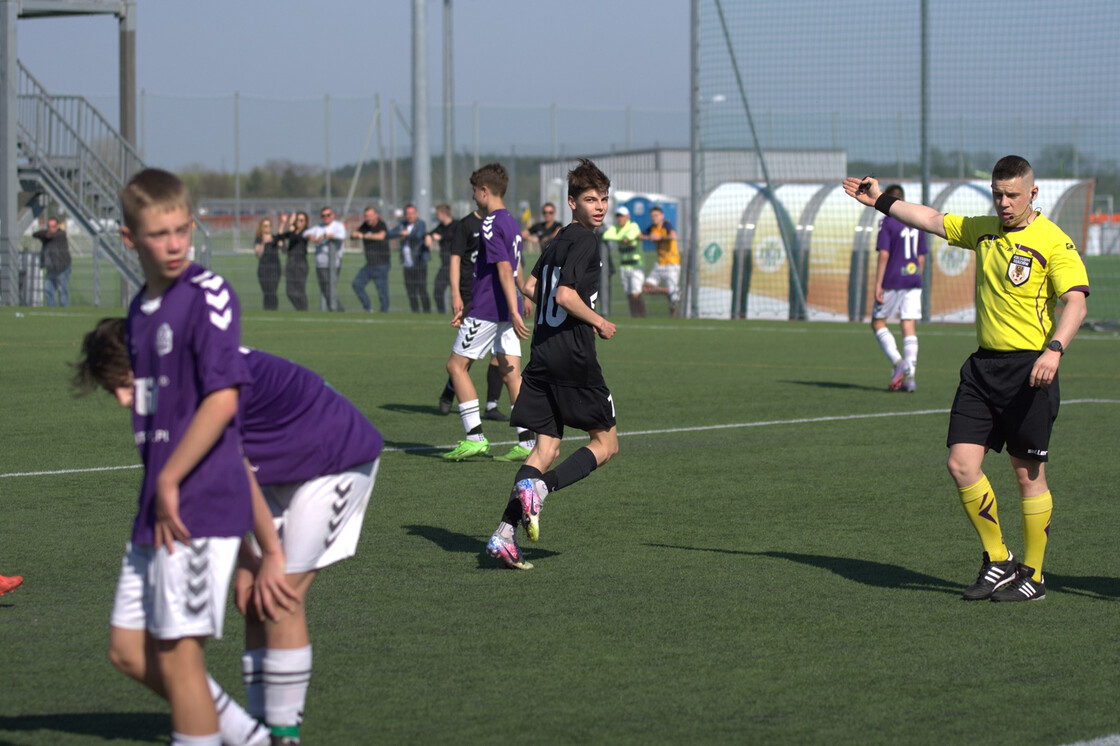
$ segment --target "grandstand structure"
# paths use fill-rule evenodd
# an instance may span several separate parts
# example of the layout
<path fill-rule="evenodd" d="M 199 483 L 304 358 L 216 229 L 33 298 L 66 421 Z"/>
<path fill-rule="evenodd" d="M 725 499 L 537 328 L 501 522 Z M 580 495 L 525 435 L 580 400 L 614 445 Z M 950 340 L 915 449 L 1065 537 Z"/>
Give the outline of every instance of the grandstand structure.
<path fill-rule="evenodd" d="M 123 304 L 143 284 L 136 258 L 124 249 L 118 230 L 121 220 L 118 192 L 144 164 L 136 149 L 135 0 L 0 0 L 0 99 L 4 104 L 0 118 L 0 304 L 13 305 L 21 302 L 19 238 L 53 202 L 91 239 L 94 274 L 94 305 L 100 305 L 100 261 L 104 258 L 121 277 L 120 296 Z M 119 130 L 83 96 L 50 93 L 18 60 L 17 21 L 23 19 L 111 14 L 119 20 Z M 201 231 L 200 252 L 206 254 L 209 244 L 207 233 Z M 28 280 L 23 295 L 33 284 Z"/>

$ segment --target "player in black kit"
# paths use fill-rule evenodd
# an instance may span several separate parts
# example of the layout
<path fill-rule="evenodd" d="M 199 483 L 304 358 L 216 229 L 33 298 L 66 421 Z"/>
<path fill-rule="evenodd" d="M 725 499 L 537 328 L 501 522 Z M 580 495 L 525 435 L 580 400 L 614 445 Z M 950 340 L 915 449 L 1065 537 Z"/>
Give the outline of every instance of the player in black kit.
<path fill-rule="evenodd" d="M 516 524 L 523 524 L 531 541 L 539 539 L 539 514 L 546 496 L 580 480 L 618 453 L 618 440 L 613 399 L 605 383 L 595 350 L 595 335 L 610 340 L 617 328 L 593 309 L 599 292 L 601 261 L 596 229 L 600 227 L 607 210 L 610 180 L 589 160 L 581 158 L 578 166 L 568 173 L 568 201 L 574 221 L 562 229 L 545 249 L 524 286 L 525 295 L 532 295 L 537 309 L 528 365 L 523 373 L 521 390 L 509 421 L 537 433 L 536 445 L 515 477 L 515 485 L 498 528 L 487 544 L 487 553 L 514 569 L 531 569 L 516 541 Z M 553 469 L 566 425 L 588 432 L 590 441 Z"/>

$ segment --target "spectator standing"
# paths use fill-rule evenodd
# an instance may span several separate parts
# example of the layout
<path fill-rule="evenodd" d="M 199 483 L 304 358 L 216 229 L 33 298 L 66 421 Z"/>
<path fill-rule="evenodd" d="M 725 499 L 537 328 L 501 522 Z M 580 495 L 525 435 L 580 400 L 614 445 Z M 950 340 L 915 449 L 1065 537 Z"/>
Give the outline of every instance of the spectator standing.
<path fill-rule="evenodd" d="M 316 273 L 321 294 L 321 307 L 327 310 L 338 311 L 344 310 L 338 297 L 338 281 L 341 269 L 343 243 L 346 237 L 346 227 L 336 219 L 331 207 L 323 207 L 320 213 L 321 223 L 305 231 L 308 239 L 315 242 Z"/>
<path fill-rule="evenodd" d="M 426 269 L 430 254 L 424 242 L 426 227 L 424 221 L 419 218 L 417 208 L 410 204 L 405 207 L 403 219 L 398 226 L 389 232 L 389 237 L 399 239 L 402 265 L 404 272 L 405 285 L 411 310 L 415 313 L 420 311 L 422 306 L 424 313 L 431 313 L 431 304 L 426 285 Z"/>
<path fill-rule="evenodd" d="M 363 307 L 368 312 L 372 310 L 371 301 L 365 289 L 371 279 L 377 290 L 381 313 L 388 312 L 390 304 L 389 287 L 390 251 L 387 239 L 388 228 L 374 207 L 367 207 L 363 214 L 364 221 L 350 237 L 362 240 L 366 263 L 358 272 L 352 283 L 352 287 Z"/>
<path fill-rule="evenodd" d="M 680 266 L 680 257 L 677 244 L 677 233 L 672 223 L 664 219 L 663 208 L 655 205 L 650 210 L 651 226 L 639 237 L 654 242 L 657 248 L 657 257 L 656 264 L 649 274 L 643 286 L 643 292 L 668 296 L 671 317 L 675 319 L 678 313 Z"/>
<path fill-rule="evenodd" d="M 256 230 L 254 242 L 254 253 L 258 259 L 258 267 L 257 274 L 263 297 L 263 310 L 278 310 L 278 298 L 277 293 L 281 272 L 281 264 L 279 254 L 279 243 L 272 231 L 272 221 L 268 218 L 264 218 L 259 223 Z"/>
<path fill-rule="evenodd" d="M 46 306 L 55 306 L 57 293 L 58 305 L 64 307 L 69 305 L 69 294 L 68 287 L 72 261 L 66 232 L 61 228 L 58 220 L 52 217 L 48 219 L 46 229 L 33 233 L 33 237 L 42 242 L 41 263 L 45 273 L 44 290 Z"/>
<path fill-rule="evenodd" d="M 627 296 L 631 317 L 646 317 L 645 303 L 642 297 L 642 291 L 645 277 L 644 262 L 640 228 L 630 218 L 629 208 L 620 205 L 615 212 L 615 225 L 607 229 L 603 235 L 603 240 L 608 243 L 612 242 L 616 244 L 621 268 L 622 287 Z"/>
<path fill-rule="evenodd" d="M 556 219 L 556 209 L 554 203 L 548 202 L 541 207 L 542 220 L 521 232 L 523 237 L 535 250 L 542 251 L 557 234 L 562 227 Z"/>
<path fill-rule="evenodd" d="M 439 204 L 436 209 L 438 225 L 425 237 L 425 243 L 430 252 L 433 245 L 438 245 L 441 263 L 434 280 L 433 294 L 437 312 L 444 315 L 447 310 L 446 297 L 450 284 L 450 269 L 451 245 L 456 222 L 452 218 L 450 205 L 444 204 Z"/>
<path fill-rule="evenodd" d="M 306 291 L 306 283 L 309 272 L 307 257 L 308 239 L 304 234 L 308 227 L 309 217 L 304 211 L 281 216 L 279 232 L 276 239 L 285 243 L 287 256 L 285 271 L 286 294 L 295 309 L 303 311 L 308 310 L 308 301 Z"/>

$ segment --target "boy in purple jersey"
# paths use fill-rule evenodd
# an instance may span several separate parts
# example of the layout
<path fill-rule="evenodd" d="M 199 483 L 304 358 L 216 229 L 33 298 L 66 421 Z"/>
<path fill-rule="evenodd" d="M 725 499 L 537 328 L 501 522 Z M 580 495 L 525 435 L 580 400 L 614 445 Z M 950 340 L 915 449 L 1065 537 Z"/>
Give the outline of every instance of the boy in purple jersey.
<path fill-rule="evenodd" d="M 243 542 L 237 582 L 237 604 L 246 618 L 246 651 L 241 661 L 251 714 L 267 722 L 277 743 L 296 744 L 310 677 L 312 657 L 304 606 L 308 589 L 318 570 L 354 554 L 377 471 L 383 438 L 361 413 L 314 372 L 268 353 L 241 348 L 251 379 L 240 397 L 240 422 L 245 456 L 252 466 L 251 487 L 261 486 L 277 525 L 287 564 L 285 579 L 295 604 L 270 618 L 264 612 L 260 598 L 265 589 L 253 584 L 253 573 L 261 570 L 261 558 Z M 122 406 L 130 407 L 133 396 L 132 375 L 125 345 L 123 319 L 105 319 L 85 338 L 77 382 L 101 386 L 115 395 Z M 248 604 L 251 593 L 257 603 Z"/>
<path fill-rule="evenodd" d="M 443 456 L 447 460 L 456 461 L 487 454 L 490 444 L 483 433 L 477 393 L 469 374 L 470 362 L 492 354 L 496 357 L 504 381 L 509 391 L 511 407 L 515 406 L 521 382 L 520 365 L 520 339 L 529 339 L 530 333 L 522 318 L 522 308 L 519 295 L 521 234 L 517 221 L 504 206 L 504 195 L 509 182 L 505 167 L 491 162 L 472 173 L 470 181 L 482 221 L 469 305 L 454 314 L 451 325 L 459 330 L 447 367 L 459 404 L 459 411 L 466 437 L 457 447 Z M 518 461 L 527 457 L 534 444 L 532 432 L 518 427 L 519 444 L 499 460 Z"/>
<path fill-rule="evenodd" d="M 135 175 L 120 194 L 125 222 L 120 231 L 126 247 L 137 252 L 146 283 L 130 305 L 126 330 L 131 368 L 135 372 L 132 407 L 134 436 L 145 470 L 136 517 L 117 588 L 112 617 L 109 657 L 119 669 L 166 697 L 171 706 L 172 744 L 221 744 L 218 708 L 228 698 L 206 673 L 203 647 L 206 637 L 221 637 L 228 584 L 242 535 L 254 527 L 267 551 L 268 575 L 274 580 L 278 547 L 264 501 L 254 509 L 236 421 L 240 387 L 250 380 L 247 366 L 237 351 L 240 339 L 238 298 L 222 278 L 190 262 L 192 220 L 187 189 L 175 175 L 149 168 Z M 258 744 L 269 735 L 248 718 L 240 723 L 242 742 Z"/>
<path fill-rule="evenodd" d="M 871 325 L 880 346 L 894 367 L 888 390 L 915 391 L 915 374 L 918 349 L 915 321 L 921 318 L 922 277 L 928 248 L 925 234 L 886 215 L 881 222 L 877 243 L 878 262 L 876 272 L 875 295 Z M 899 354 L 895 339 L 887 327 L 887 319 L 898 314 L 903 340 L 903 354 Z M 900 185 L 892 183 L 883 192 L 898 199 L 904 199 L 904 191 Z"/>
<path fill-rule="evenodd" d="M 595 311 L 602 267 L 596 233 L 607 211 L 610 181 L 590 160 L 580 159 L 579 165 L 568 174 L 568 199 L 574 221 L 560 231 L 544 250 L 522 291 L 533 296 L 538 310 L 532 338 L 530 360 L 525 372 L 518 404 L 511 412 L 511 424 L 537 432 L 536 444 L 515 477 L 515 484 L 499 526 L 487 544 L 487 553 L 513 569 L 529 569 L 533 566 L 525 561 L 516 540 L 517 523 L 523 524 L 531 541 L 539 539 L 539 514 L 546 496 L 584 478 L 619 452 L 613 396 L 607 388 L 596 356 L 595 336 L 610 340 L 617 327 Z M 587 432 L 591 441 L 551 469 L 559 454 L 566 425 Z"/>

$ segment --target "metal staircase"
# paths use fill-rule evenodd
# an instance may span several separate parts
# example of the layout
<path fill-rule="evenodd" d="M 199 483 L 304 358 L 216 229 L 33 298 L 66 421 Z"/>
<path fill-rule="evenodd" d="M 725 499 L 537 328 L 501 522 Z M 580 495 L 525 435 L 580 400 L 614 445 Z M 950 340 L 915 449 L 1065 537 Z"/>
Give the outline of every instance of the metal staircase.
<path fill-rule="evenodd" d="M 145 167 L 134 147 L 82 96 L 50 95 L 20 62 L 18 84 L 17 147 L 20 159 L 18 170 L 22 190 L 32 196 L 20 210 L 20 226 L 26 228 L 43 209 L 44 196 L 55 201 L 93 238 L 96 276 L 99 256 L 107 257 L 123 278 L 122 298 L 129 298 L 143 285 L 143 277 L 135 254 L 125 249 L 118 230 L 123 221 L 118 194 L 132 175 Z M 211 235 L 196 220 L 196 258 L 204 264 L 209 264 Z"/>

